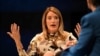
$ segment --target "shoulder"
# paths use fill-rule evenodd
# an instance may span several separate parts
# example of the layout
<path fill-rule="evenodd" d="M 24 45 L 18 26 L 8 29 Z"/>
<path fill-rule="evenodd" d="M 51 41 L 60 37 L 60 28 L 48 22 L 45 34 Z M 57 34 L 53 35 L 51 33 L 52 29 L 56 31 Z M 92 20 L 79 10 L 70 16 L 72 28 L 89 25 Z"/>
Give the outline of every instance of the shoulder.
<path fill-rule="evenodd" d="M 73 32 L 64 31 L 64 34 L 67 35 L 71 35 L 72 33 Z"/>
<path fill-rule="evenodd" d="M 65 34 L 69 34 L 71 32 L 65 31 L 62 32 Z"/>
<path fill-rule="evenodd" d="M 85 14 L 81 19 L 81 21 L 85 20 L 89 20 L 89 19 L 92 15 L 92 13 L 87 13 L 89 14 Z"/>
<path fill-rule="evenodd" d="M 92 22 L 91 21 L 95 20 L 95 19 L 100 17 L 100 12 L 94 11 L 95 12 L 91 12 L 89 13 L 84 15 L 81 19 L 81 21 L 85 21 L 84 20 L 88 21 Z"/>
<path fill-rule="evenodd" d="M 73 36 L 72 32 L 64 31 L 64 35 L 68 37 L 71 36 Z"/>
<path fill-rule="evenodd" d="M 85 15 L 81 18 L 81 25 L 84 26 L 82 25 L 87 26 L 93 26 L 91 27 L 95 26 L 95 24 L 98 24 L 100 20 L 99 17 L 100 19 L 100 13 L 96 11 L 89 13 Z M 99 13 L 99 14 L 98 15 L 98 13 Z M 94 22 L 95 22 L 96 23 L 94 23 Z"/>
<path fill-rule="evenodd" d="M 43 34 L 44 33 L 39 33 L 35 35 L 30 42 L 34 41 L 38 41 L 41 37 L 42 39 Z"/>
<path fill-rule="evenodd" d="M 74 36 L 72 32 L 70 32 L 64 31 L 64 34 L 66 34 L 66 40 L 72 40 L 73 39 L 76 43 L 77 41 L 77 40 L 75 36 Z"/>

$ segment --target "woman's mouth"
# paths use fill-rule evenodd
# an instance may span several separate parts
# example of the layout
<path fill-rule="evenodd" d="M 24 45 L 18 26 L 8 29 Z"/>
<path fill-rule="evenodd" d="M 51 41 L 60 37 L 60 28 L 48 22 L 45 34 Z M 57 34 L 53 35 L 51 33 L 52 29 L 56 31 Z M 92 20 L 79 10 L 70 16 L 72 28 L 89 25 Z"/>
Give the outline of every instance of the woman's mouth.
<path fill-rule="evenodd" d="M 53 27 L 56 27 L 56 25 L 54 24 L 50 25 Z"/>

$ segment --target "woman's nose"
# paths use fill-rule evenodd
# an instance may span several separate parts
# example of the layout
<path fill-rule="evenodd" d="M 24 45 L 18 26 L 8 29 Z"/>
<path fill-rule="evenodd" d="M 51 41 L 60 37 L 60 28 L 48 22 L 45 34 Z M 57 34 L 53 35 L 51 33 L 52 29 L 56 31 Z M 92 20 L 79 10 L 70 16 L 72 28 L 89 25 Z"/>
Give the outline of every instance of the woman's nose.
<path fill-rule="evenodd" d="M 53 18 L 50 20 L 53 22 L 55 22 L 55 19 Z"/>

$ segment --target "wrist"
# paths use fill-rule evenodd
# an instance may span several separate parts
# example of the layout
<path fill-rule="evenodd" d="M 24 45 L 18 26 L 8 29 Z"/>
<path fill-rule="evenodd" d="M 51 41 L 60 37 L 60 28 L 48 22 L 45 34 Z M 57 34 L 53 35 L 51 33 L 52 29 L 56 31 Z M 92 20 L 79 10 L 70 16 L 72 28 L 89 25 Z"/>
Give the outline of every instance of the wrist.
<path fill-rule="evenodd" d="M 23 49 L 23 45 L 22 45 L 21 41 L 15 41 L 16 46 L 18 50 L 19 50 Z"/>

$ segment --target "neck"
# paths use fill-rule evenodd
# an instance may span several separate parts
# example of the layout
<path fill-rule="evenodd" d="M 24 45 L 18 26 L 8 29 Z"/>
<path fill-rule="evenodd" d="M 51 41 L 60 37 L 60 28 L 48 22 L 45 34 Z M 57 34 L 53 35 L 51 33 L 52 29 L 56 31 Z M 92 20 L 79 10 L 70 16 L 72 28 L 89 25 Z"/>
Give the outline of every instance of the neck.
<path fill-rule="evenodd" d="M 55 34 L 57 32 L 55 31 L 48 31 L 49 34 Z"/>
<path fill-rule="evenodd" d="M 91 11 L 95 11 L 96 10 L 96 6 L 95 6 L 92 4 L 90 4 L 89 7 Z"/>
<path fill-rule="evenodd" d="M 54 36 L 58 36 L 58 33 L 56 32 L 54 33 L 48 33 L 50 37 L 51 36 L 54 37 Z"/>
<path fill-rule="evenodd" d="M 54 31 L 53 33 L 50 33 L 48 34 L 52 36 L 55 35 Z"/>
<path fill-rule="evenodd" d="M 96 7 L 91 7 L 91 10 L 94 11 L 96 10 Z"/>

